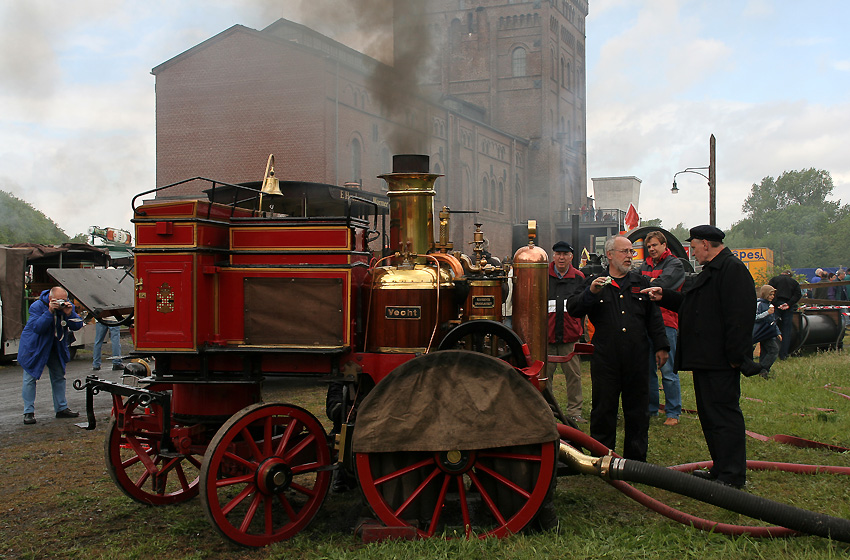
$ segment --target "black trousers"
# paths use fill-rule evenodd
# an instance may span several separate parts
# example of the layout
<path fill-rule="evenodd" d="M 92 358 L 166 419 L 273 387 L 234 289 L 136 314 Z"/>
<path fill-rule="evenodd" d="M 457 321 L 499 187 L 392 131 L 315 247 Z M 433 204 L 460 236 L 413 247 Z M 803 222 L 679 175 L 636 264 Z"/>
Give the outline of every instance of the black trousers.
<path fill-rule="evenodd" d="M 603 353 L 595 352 L 591 361 L 592 397 L 592 406 L 590 422 L 590 436 L 610 448 L 615 450 L 617 417 L 621 396 L 624 420 L 623 458 L 646 462 L 647 455 L 649 418 L 647 412 L 649 403 L 648 384 L 648 370 L 649 350 L 631 348 L 629 352 L 624 351 Z"/>
<path fill-rule="evenodd" d="M 739 404 L 740 394 L 740 374 L 731 368 L 722 370 L 694 370 L 693 374 L 695 395 L 699 419 L 713 464 L 711 472 L 718 480 L 739 486 L 746 482 L 746 439 L 744 418 Z"/>
<path fill-rule="evenodd" d="M 789 353 L 793 329 L 792 319 L 794 310 L 790 309 L 783 310 L 776 308 L 775 311 L 775 317 L 783 339 L 780 344 L 779 358 L 783 360 L 787 358 Z"/>

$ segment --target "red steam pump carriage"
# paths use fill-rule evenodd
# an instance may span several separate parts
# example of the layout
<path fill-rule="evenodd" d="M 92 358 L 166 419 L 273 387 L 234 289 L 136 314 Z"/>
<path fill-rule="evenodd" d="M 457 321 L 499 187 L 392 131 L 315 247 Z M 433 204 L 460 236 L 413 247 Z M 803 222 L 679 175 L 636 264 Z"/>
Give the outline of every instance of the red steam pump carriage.
<path fill-rule="evenodd" d="M 382 176 L 388 184 L 388 204 L 359 191 L 327 185 L 276 181 L 271 156 L 263 184 L 231 185 L 208 180 L 210 201 L 154 199 L 136 207 L 137 198 L 182 184 L 167 185 L 134 198 L 136 232 L 134 312 L 135 355 L 142 358 L 128 365 L 123 384 L 90 376 L 74 386 L 87 389 L 88 429 L 96 427 L 91 400 L 100 391 L 113 395 L 112 417 L 105 442 L 106 465 L 115 483 L 132 499 L 152 506 L 182 502 L 199 495 L 210 522 L 225 537 L 245 546 L 262 546 L 294 536 L 311 522 L 327 496 L 334 470 L 354 476 L 376 520 L 371 535 L 426 537 L 453 531 L 470 536 L 504 536 L 519 531 L 535 519 L 552 518 L 551 497 L 557 471 L 591 474 L 615 481 L 632 480 L 683 494 L 788 528 L 850 542 L 850 522 L 780 504 L 674 470 L 619 458 L 576 428 L 562 414 L 545 379 L 548 255 L 531 241 L 513 255 L 513 331 L 500 322 L 506 271 L 486 262 L 481 227 L 474 232 L 473 257 L 454 252 L 448 237 L 450 210 L 439 212 L 439 239 L 433 239 L 434 174 L 429 173 L 427 155 L 394 157 L 393 172 Z M 292 404 L 263 402 L 261 392 L 264 375 L 330 375 L 328 414 L 336 425 L 330 435 L 313 413 Z M 86 307 L 100 317 L 116 313 L 103 288 Z M 716 524 L 679 513 L 678 519 L 713 531 Z M 788 529 L 739 527 L 740 531 L 787 535 Z M 389 242 L 378 222 L 389 206 Z M 579 447 L 589 448 L 596 458 L 580 453 Z M 98 279 L 109 279 L 108 271 L 95 272 Z M 369 242 L 381 244 L 374 257 Z"/>
<path fill-rule="evenodd" d="M 427 156 L 395 156 L 393 173 L 381 176 L 388 182 L 389 238 L 377 228 L 383 205 L 346 188 L 298 183 L 277 182 L 271 157 L 263 185 L 231 185 L 210 181 L 209 200 L 153 200 L 134 207 L 136 228 L 134 336 L 136 356 L 153 356 L 153 370 L 143 360 L 128 367 L 142 378 L 137 384 L 114 383 L 91 376 L 87 379 L 88 398 L 102 390 L 113 394 L 113 417 L 105 444 L 108 468 L 115 483 L 134 500 L 153 505 L 176 503 L 199 495 L 209 519 L 224 536 L 243 545 L 260 546 L 293 536 L 313 519 L 326 496 L 335 468 L 353 472 L 371 509 L 383 525 L 427 537 L 454 525 L 469 534 L 502 535 L 518 531 L 534 519 L 550 495 L 555 473 L 558 438 L 554 415 L 563 417 L 540 375 L 545 357 L 546 253 L 531 244 L 517 252 L 514 323 L 519 334 L 500 323 L 506 273 L 483 258 L 484 233 L 477 227 L 472 257 L 451 251 L 448 207 L 439 214 L 439 241 L 434 241 L 434 174 L 429 173 Z M 299 406 L 261 401 L 262 379 L 266 375 L 336 375 L 338 437 L 329 436 L 317 418 Z M 368 244 L 380 239 L 381 248 L 374 258 Z M 334 208 L 321 202 L 329 194 L 338 197 Z"/>

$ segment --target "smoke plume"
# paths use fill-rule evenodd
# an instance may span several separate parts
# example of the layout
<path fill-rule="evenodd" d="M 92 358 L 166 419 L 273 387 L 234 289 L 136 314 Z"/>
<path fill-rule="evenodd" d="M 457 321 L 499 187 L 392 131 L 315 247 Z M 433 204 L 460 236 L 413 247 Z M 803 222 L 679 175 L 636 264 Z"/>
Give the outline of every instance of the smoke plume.
<path fill-rule="evenodd" d="M 367 81 L 376 102 L 382 107 L 384 113 L 400 125 L 390 126 L 382 133 L 394 153 L 408 153 L 424 149 L 424 118 L 421 114 L 416 122 L 406 119 L 406 110 L 416 105 L 416 98 L 422 95 L 420 79 L 429 74 L 435 48 L 424 18 L 426 0 L 297 0 L 297 10 L 301 23 L 361 51 L 365 54 L 382 62 Z M 264 11 L 271 21 L 281 16 L 278 2 L 269 0 L 264 6 Z M 400 35 L 394 38 L 394 30 Z"/>

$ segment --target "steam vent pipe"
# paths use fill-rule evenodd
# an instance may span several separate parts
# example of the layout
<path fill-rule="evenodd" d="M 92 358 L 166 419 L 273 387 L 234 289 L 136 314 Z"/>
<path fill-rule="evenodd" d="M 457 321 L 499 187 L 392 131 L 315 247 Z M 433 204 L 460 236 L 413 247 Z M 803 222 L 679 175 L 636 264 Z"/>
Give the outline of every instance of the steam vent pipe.
<path fill-rule="evenodd" d="M 443 175 L 429 173 L 429 155 L 411 154 L 393 155 L 393 173 L 378 176 L 388 183 L 388 195 L 390 203 L 390 249 L 403 254 L 409 253 L 424 255 L 434 246 L 433 222 L 435 189 L 434 182 Z M 418 257 L 415 262 L 425 264 L 425 257 Z"/>

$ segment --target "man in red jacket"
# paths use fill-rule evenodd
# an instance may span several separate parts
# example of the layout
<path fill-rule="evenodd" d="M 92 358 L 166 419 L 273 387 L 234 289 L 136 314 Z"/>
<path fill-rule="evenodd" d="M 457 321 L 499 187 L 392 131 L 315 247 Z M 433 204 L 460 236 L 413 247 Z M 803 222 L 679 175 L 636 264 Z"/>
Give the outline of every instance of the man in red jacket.
<path fill-rule="evenodd" d="M 549 265 L 548 304 L 548 355 L 565 356 L 573 352 L 575 344 L 583 333 L 581 320 L 573 317 L 566 312 L 566 300 L 575 292 L 582 287 L 585 275 L 572 265 L 573 249 L 569 244 L 559 240 L 553 247 L 553 258 Z M 574 356 L 570 361 L 560 364 L 566 380 L 568 402 L 566 413 L 575 423 L 587 423 L 582 416 L 583 395 L 582 391 L 580 361 L 579 356 Z M 556 367 L 555 363 L 548 363 L 548 376 L 551 380 Z"/>
<path fill-rule="evenodd" d="M 678 314 L 671 310 L 662 308 L 661 311 L 667 337 L 670 345 L 668 361 L 661 367 L 657 368 L 654 356 L 654 350 L 650 352 L 649 396 L 649 416 L 656 416 L 660 410 L 657 370 L 661 369 L 662 385 L 665 396 L 665 427 L 678 425 L 681 412 L 681 395 L 679 377 L 674 366 L 678 328 Z M 650 278 L 650 285 L 680 291 L 685 279 L 684 267 L 677 257 L 673 256 L 667 246 L 667 240 L 662 232 L 656 230 L 645 235 L 644 246 L 647 256 L 640 270 L 642 274 Z"/>

